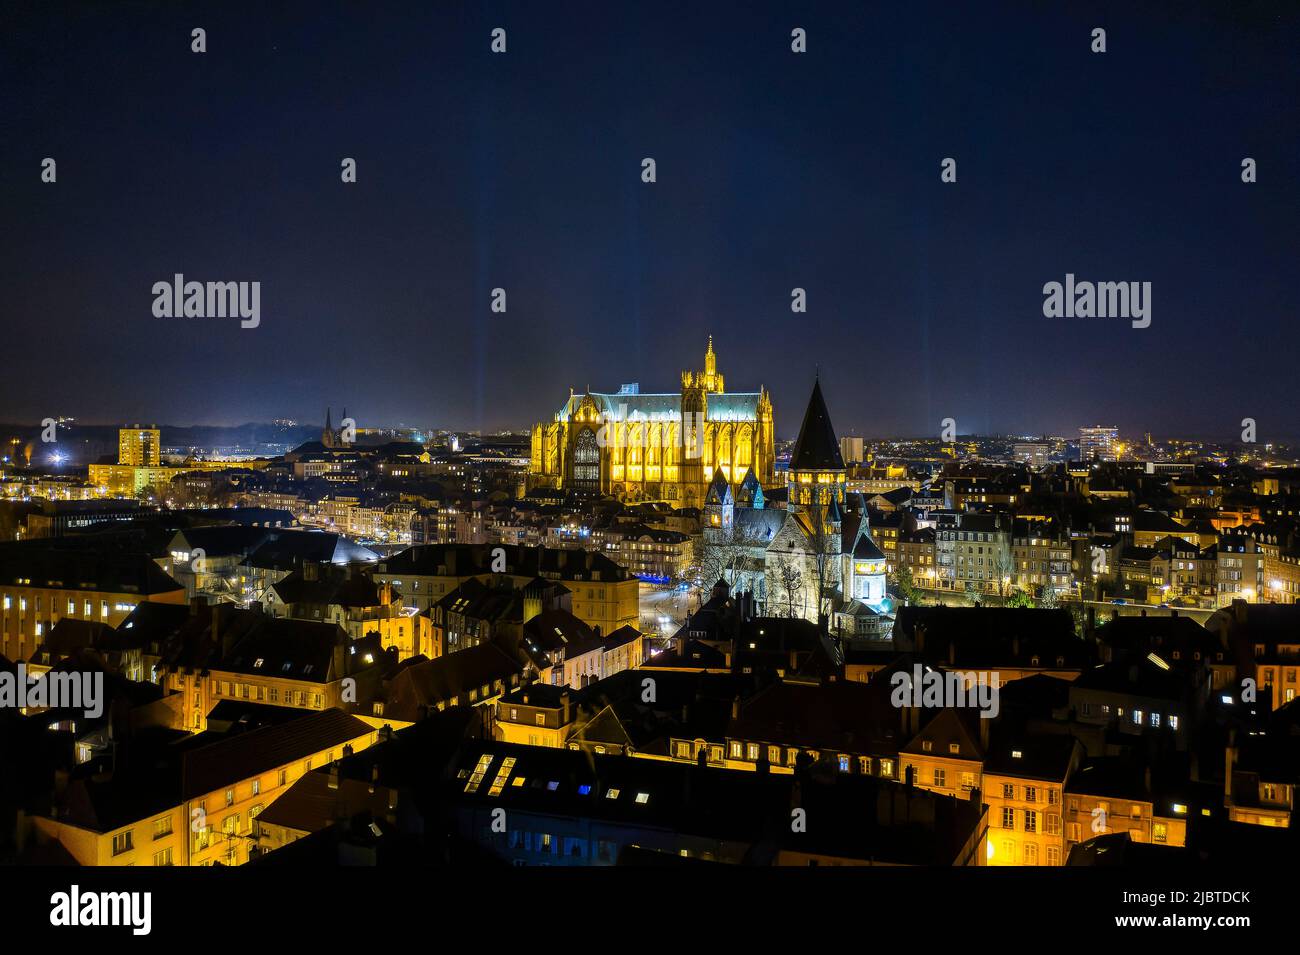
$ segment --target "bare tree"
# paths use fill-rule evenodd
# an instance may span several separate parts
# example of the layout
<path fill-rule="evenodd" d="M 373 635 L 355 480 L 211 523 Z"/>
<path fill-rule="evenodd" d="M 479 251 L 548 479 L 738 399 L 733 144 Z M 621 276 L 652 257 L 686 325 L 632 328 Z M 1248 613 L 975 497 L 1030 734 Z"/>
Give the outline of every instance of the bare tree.
<path fill-rule="evenodd" d="M 758 570 L 753 564 L 755 551 L 764 549 L 766 543 L 755 528 L 733 524 L 726 528 L 705 528 L 696 561 L 701 587 L 706 593 L 721 578 L 733 587 L 742 572 Z"/>
<path fill-rule="evenodd" d="M 814 587 L 817 604 L 817 622 L 824 633 L 828 631 L 829 616 L 831 611 L 832 596 L 839 583 L 837 556 L 840 548 L 839 533 L 827 522 L 824 505 L 817 503 L 806 507 L 808 540 L 812 548 L 815 571 Z"/>
<path fill-rule="evenodd" d="M 775 565 L 776 579 L 780 594 L 786 606 L 785 616 L 791 618 L 801 615 L 795 611 L 796 597 L 801 595 L 803 587 L 802 574 L 797 560 L 787 557 L 783 557 L 778 559 Z"/>
<path fill-rule="evenodd" d="M 1009 594 L 1013 580 L 1015 567 L 1013 558 L 1010 550 L 999 547 L 994 560 L 994 571 L 996 575 L 999 595 L 1005 599 Z"/>

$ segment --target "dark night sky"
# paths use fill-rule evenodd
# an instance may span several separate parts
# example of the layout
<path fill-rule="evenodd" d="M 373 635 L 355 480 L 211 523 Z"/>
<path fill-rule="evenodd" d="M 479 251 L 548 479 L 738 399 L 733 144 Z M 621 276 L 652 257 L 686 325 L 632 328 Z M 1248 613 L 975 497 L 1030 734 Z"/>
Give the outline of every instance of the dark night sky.
<path fill-rule="evenodd" d="M 6 4 L 0 11 L 0 312 L 6 342 L 0 420 L 20 422 L 64 414 L 95 422 L 232 423 L 286 416 L 313 421 L 345 404 L 361 426 L 398 423 L 495 430 L 549 417 L 572 387 L 672 389 L 713 333 L 729 388 L 773 390 L 780 436 L 793 436 L 817 365 L 840 432 L 934 434 L 949 415 L 963 432 L 1065 432 L 1087 423 L 1228 437 L 1246 415 L 1258 418 L 1261 440 L 1300 433 L 1296 410 L 1300 16 L 1297 3 L 1125 3 L 537 2 L 504 3 L 173 4 Z M 235 320 L 153 318 L 151 285 L 178 272 L 194 279 L 262 282 L 262 327 L 243 331 Z M 1070 272 L 1082 279 L 1153 282 L 1153 325 L 1137 331 L 1122 319 L 1045 319 L 1041 286 Z M 340 183 L 340 159 L 358 159 L 359 184 Z M 1107 27 L 1109 53 L 1089 52 L 1092 27 Z M 208 53 L 189 52 L 191 27 L 208 29 Z M 508 54 L 488 52 L 494 26 L 508 29 Z M 790 313 L 793 286 L 808 289 L 808 315 Z M 508 290 L 508 314 L 488 311 L 493 286 Z M 958 159 L 958 184 L 939 182 L 939 161 Z M 1240 183 L 1242 157 L 1259 161 L 1259 183 Z M 789 52 L 793 26 L 808 30 L 809 53 Z M 58 184 L 39 182 L 43 157 L 58 159 Z M 658 183 L 640 182 L 642 157 L 658 160 Z"/>

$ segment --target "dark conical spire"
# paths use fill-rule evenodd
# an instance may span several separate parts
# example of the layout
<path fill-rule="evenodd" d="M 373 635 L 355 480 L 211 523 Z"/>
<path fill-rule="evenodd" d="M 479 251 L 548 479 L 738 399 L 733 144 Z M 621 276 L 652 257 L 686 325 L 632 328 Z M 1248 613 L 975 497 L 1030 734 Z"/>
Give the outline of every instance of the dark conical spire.
<path fill-rule="evenodd" d="M 815 383 L 792 456 L 790 466 L 791 471 L 844 470 L 844 465 L 838 443 L 823 397 L 818 376 Z"/>

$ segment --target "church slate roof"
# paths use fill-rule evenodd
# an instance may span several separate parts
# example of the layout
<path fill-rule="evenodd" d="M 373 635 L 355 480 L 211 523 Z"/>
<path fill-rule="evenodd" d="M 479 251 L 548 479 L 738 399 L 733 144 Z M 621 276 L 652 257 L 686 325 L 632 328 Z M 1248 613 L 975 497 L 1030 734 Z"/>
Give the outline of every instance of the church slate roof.
<path fill-rule="evenodd" d="M 791 471 L 843 470 L 844 466 L 837 439 L 823 398 L 819 380 L 816 380 L 792 456 L 790 466 Z"/>
<path fill-rule="evenodd" d="M 655 422 L 680 422 L 682 411 L 680 393 L 651 393 L 631 394 L 590 392 L 589 396 L 595 403 L 605 421 L 621 422 L 637 419 Z M 758 392 L 729 392 L 707 394 L 706 421 L 755 421 L 762 394 Z M 559 420 L 566 421 L 574 414 L 586 395 L 576 392 L 559 411 Z"/>

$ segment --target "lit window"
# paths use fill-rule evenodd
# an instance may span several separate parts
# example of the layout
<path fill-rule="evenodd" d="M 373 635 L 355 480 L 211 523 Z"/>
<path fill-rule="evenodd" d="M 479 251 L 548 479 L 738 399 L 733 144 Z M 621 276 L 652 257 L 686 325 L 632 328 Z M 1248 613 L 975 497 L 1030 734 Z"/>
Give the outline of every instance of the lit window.
<path fill-rule="evenodd" d="M 494 757 L 490 754 L 484 754 L 480 758 L 465 788 L 465 792 L 469 793 L 473 793 L 477 791 Z"/>
<path fill-rule="evenodd" d="M 618 799 L 620 792 L 620 790 L 616 788 L 609 788 L 606 793 L 606 799 Z"/>

